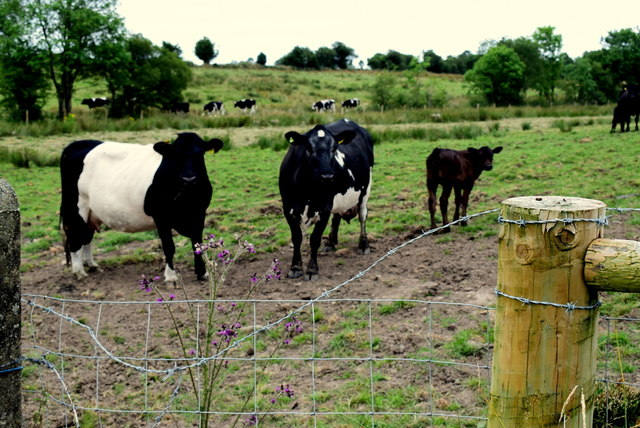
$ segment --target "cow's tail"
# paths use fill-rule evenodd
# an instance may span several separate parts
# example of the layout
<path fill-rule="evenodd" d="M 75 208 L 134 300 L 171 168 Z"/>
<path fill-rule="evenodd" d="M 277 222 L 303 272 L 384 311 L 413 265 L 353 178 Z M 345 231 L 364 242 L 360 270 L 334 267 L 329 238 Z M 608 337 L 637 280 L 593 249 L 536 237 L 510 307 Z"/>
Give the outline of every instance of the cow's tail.
<path fill-rule="evenodd" d="M 61 208 L 61 213 L 59 217 L 59 227 L 65 253 L 66 263 L 67 267 L 71 262 L 71 255 L 70 246 L 67 237 L 66 229 L 64 223 L 62 214 L 62 210 Z"/>
<path fill-rule="evenodd" d="M 438 170 L 439 161 L 440 157 L 440 148 L 435 148 L 430 155 L 426 158 L 426 172 L 427 170 L 426 176 L 427 186 L 428 186 L 430 171 L 434 172 Z"/>

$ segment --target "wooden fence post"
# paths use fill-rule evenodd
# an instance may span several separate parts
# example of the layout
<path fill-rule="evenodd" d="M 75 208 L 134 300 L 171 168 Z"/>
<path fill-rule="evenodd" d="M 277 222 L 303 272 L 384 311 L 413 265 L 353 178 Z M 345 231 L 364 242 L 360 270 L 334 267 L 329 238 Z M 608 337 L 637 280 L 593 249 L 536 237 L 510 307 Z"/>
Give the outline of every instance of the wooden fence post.
<path fill-rule="evenodd" d="M 594 239 L 602 238 L 606 206 L 600 201 L 579 198 L 544 196 L 513 198 L 502 202 L 498 257 L 498 273 L 495 338 L 489 408 L 489 427 L 555 427 L 559 426 L 579 428 L 592 426 L 597 343 L 596 329 L 598 316 L 597 291 L 586 286 L 583 273 L 587 248 Z M 585 408 L 580 404 L 584 395 Z"/>
<path fill-rule="evenodd" d="M 18 202 L 14 191 L 7 181 L 0 179 L 0 427 L 14 428 L 22 426 L 21 404 L 21 371 L 17 362 L 21 355 L 21 302 L 19 266 L 20 268 L 20 215 Z"/>

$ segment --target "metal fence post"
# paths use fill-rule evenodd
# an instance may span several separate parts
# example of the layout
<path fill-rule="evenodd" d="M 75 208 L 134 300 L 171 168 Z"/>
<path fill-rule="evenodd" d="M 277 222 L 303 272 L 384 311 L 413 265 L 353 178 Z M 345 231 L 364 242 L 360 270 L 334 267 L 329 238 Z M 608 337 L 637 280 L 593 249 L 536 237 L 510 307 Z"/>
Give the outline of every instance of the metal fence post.
<path fill-rule="evenodd" d="M 20 213 L 17 198 L 13 189 L 6 180 L 0 179 L 0 427 L 14 428 L 22 426 L 21 404 L 21 372 L 18 361 L 21 355 L 21 299 L 20 280 Z"/>

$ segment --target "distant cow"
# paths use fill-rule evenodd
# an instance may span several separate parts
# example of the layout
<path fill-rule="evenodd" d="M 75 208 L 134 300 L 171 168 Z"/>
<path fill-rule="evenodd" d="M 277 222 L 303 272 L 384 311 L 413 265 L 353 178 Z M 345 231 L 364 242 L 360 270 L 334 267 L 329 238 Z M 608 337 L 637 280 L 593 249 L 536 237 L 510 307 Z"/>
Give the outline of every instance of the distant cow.
<path fill-rule="evenodd" d="M 334 112 L 335 112 L 335 100 L 331 99 L 326 99 L 324 100 L 320 100 L 316 102 L 311 106 L 313 110 L 317 112 L 330 110 Z"/>
<path fill-rule="evenodd" d="M 218 139 L 204 141 L 195 133 L 181 133 L 173 143 L 160 142 L 152 145 L 144 145 L 84 140 L 73 142 L 63 150 L 60 164 L 62 188 L 61 221 L 65 235 L 65 248 L 73 273 L 79 278 L 88 276 L 83 266 L 98 267 L 92 258 L 91 243 L 94 234 L 103 223 L 116 230 L 130 232 L 157 229 L 166 260 L 164 275 L 166 281 L 177 281 L 173 263 L 175 248 L 172 237 L 172 229 L 191 239 L 192 245 L 201 242 L 206 211 L 211 200 L 212 190 L 204 160 L 204 153 L 210 150 L 219 151 L 224 143 Z M 195 255 L 195 273 L 200 280 L 206 277 L 206 270 L 201 255 Z"/>
<path fill-rule="evenodd" d="M 190 109 L 190 104 L 187 102 L 175 102 L 170 105 L 169 110 L 172 113 L 189 113 Z"/>
<path fill-rule="evenodd" d="M 107 98 L 103 97 L 99 97 L 97 98 L 86 98 L 81 101 L 81 105 L 87 105 L 89 109 L 91 109 L 99 107 L 104 107 L 110 104 L 110 100 Z"/>
<path fill-rule="evenodd" d="M 483 171 L 488 171 L 492 170 L 493 155 L 502 152 L 502 147 L 491 148 L 484 146 L 478 149 L 472 148 L 461 151 L 436 148 L 426 159 L 428 199 L 428 206 L 430 214 L 431 224 L 430 228 L 435 230 L 436 193 L 438 185 L 442 185 L 442 193 L 440 197 L 440 208 L 444 226 L 449 223 L 447 214 L 448 202 L 452 187 L 455 193 L 455 209 L 453 221 L 458 220 L 461 216 L 466 218 L 469 196 L 475 182 Z M 447 228 L 443 230 L 447 232 L 451 229 Z M 466 221 L 461 223 L 465 225 Z"/>
<path fill-rule="evenodd" d="M 283 212 L 290 228 L 293 247 L 292 265 L 286 277 L 297 278 L 303 275 L 301 248 L 303 229 L 315 224 L 310 240 L 310 257 L 304 277 L 307 281 L 318 277 L 317 255 L 323 233 L 332 214 L 331 230 L 322 251 L 334 251 L 338 241 L 338 231 L 341 219 L 349 221 L 357 215 L 360 223 L 359 251 L 364 254 L 369 253 L 369 244 L 366 233 L 367 203 L 371 188 L 371 177 L 374 160 L 372 138 L 366 130 L 354 122 L 344 119 L 327 125 L 319 125 L 302 135 L 293 131 L 286 133 L 285 137 L 291 144 L 281 164 L 279 179 L 279 187 L 283 205 Z"/>
<path fill-rule="evenodd" d="M 358 107 L 360 104 L 360 100 L 357 98 L 346 99 L 341 105 L 343 109 L 344 108 L 349 109 Z"/>
<path fill-rule="evenodd" d="M 220 115 L 224 115 L 225 114 L 225 110 L 224 105 L 222 101 L 213 101 L 208 103 L 204 106 L 203 111 L 208 114 L 219 113 Z"/>
<path fill-rule="evenodd" d="M 255 99 L 243 99 L 235 102 L 234 107 L 241 109 L 245 113 L 248 109 L 251 114 L 255 113 L 255 112 L 257 108 Z"/>
<path fill-rule="evenodd" d="M 635 85 L 631 85 L 622 92 L 614 109 L 612 122 L 611 133 L 615 132 L 616 125 L 620 124 L 620 132 L 630 131 L 631 116 L 635 116 L 635 130 L 638 131 L 638 124 L 640 113 L 640 93 L 639 88 Z"/>

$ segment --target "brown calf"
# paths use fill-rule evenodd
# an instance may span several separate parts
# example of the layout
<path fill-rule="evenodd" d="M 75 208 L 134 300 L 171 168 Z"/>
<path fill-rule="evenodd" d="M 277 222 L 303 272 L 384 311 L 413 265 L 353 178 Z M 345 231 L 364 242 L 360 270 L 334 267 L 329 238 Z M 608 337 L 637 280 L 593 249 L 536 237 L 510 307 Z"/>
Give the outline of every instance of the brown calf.
<path fill-rule="evenodd" d="M 492 169 L 493 154 L 502 152 L 502 147 L 491 148 L 484 146 L 478 149 L 470 148 L 461 151 L 446 149 L 435 148 L 431 154 L 426 158 L 428 199 L 428 206 L 430 214 L 431 224 L 430 228 L 435 230 L 436 193 L 438 185 L 442 185 L 443 190 L 440 199 L 440 207 L 444 225 L 448 224 L 447 210 L 449 197 L 453 187 L 455 194 L 455 209 L 453 221 L 466 216 L 469 196 L 475 182 L 480 175 L 482 171 L 488 171 Z M 443 232 L 449 232 L 450 228 L 445 228 Z M 466 221 L 461 223 L 466 226 Z"/>

